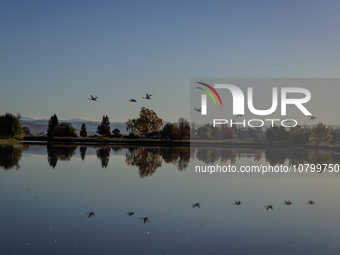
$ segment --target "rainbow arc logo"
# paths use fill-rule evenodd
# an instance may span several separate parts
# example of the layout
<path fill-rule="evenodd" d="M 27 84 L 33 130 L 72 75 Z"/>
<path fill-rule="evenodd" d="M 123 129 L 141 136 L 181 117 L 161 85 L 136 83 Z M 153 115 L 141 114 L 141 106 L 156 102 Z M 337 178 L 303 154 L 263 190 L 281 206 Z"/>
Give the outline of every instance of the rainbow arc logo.
<path fill-rule="evenodd" d="M 201 103 L 202 115 L 206 115 L 207 109 L 207 99 L 206 94 L 202 94 L 201 101 Z M 216 90 L 211 86 L 205 83 L 199 82 L 197 82 L 197 83 L 205 86 L 211 90 L 217 97 L 218 98 L 221 105 L 222 107 L 222 102 L 220 97 Z M 197 87 L 197 88 L 202 90 L 208 94 L 213 100 L 215 104 L 216 105 L 217 105 L 216 101 L 214 97 L 210 91 L 206 89 L 199 87 Z"/>

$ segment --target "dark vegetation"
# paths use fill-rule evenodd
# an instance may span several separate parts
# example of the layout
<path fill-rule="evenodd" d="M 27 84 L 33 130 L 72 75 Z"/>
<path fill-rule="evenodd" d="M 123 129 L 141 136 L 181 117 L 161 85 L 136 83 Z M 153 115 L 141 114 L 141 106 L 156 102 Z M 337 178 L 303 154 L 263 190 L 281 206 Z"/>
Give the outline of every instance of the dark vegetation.
<path fill-rule="evenodd" d="M 97 128 L 97 135 L 88 138 L 85 122 L 82 125 L 78 137 L 76 130 L 71 123 L 63 122 L 59 123 L 58 118 L 55 114 L 50 117 L 47 129 L 47 138 L 65 142 L 79 141 L 104 142 L 112 142 L 117 143 L 120 138 L 129 139 L 131 143 L 145 144 L 156 138 L 165 143 L 165 141 L 183 141 L 183 144 L 187 144 L 190 139 L 193 142 L 209 143 L 209 141 L 216 143 L 220 142 L 235 143 L 281 143 L 296 145 L 321 145 L 340 146 L 340 129 L 333 129 L 322 123 L 317 124 L 311 128 L 304 126 L 298 126 L 287 129 L 281 126 L 274 126 L 263 131 L 261 127 L 250 127 L 246 128 L 234 125 L 231 128 L 226 125 L 222 125 L 214 127 L 210 123 L 197 128 L 195 122 L 190 125 L 186 118 L 179 118 L 178 123 L 167 123 L 163 128 L 163 120 L 153 111 L 143 107 L 140 111 L 138 119 L 129 119 L 126 123 L 126 130 L 130 132 L 128 136 L 123 135 L 118 128 L 113 128 L 112 133 L 108 115 L 104 115 L 101 123 Z M 20 119 L 20 115 L 15 116 L 7 112 L 5 115 L 0 115 L 0 139 L 7 139 L 22 140 L 25 136 L 31 136 L 29 140 L 33 140 L 29 128 L 21 126 Z M 46 138 L 34 138 L 34 140 L 46 140 Z M 141 142 L 136 141 L 143 138 Z M 0 140 L 0 143 L 6 143 Z"/>
<path fill-rule="evenodd" d="M 11 139 L 22 140 L 24 136 L 24 131 L 22 126 L 20 122 L 20 115 L 16 116 L 13 115 L 9 113 L 4 114 L 6 115 L 0 115 L 0 139 Z"/>

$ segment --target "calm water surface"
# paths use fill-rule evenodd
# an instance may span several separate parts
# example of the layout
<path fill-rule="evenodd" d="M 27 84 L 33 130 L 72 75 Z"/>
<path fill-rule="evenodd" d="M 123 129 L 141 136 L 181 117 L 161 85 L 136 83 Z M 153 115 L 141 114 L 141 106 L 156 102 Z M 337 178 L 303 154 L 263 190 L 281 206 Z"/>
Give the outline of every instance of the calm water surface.
<path fill-rule="evenodd" d="M 0 191 L 1 211 L 0 254 L 211 254 L 340 254 L 340 186 L 338 173 L 320 173 L 306 174 L 297 178 L 281 176 L 267 178 L 260 175 L 255 177 L 231 175 L 203 177 L 192 173 L 191 165 L 228 164 L 238 166 L 245 165 L 305 163 L 339 163 L 339 154 L 335 152 L 268 149 L 226 148 L 175 148 L 63 146 L 25 145 L 15 147 L 0 147 Z M 290 206 L 282 203 L 289 198 L 293 201 Z M 307 203 L 311 198 L 316 202 L 312 206 Z M 273 210 L 266 210 L 266 205 L 273 205 Z M 241 201 L 242 205 L 234 205 L 234 200 Z M 200 207 L 192 207 L 199 202 Z M 130 217 L 127 212 L 135 212 Z"/>

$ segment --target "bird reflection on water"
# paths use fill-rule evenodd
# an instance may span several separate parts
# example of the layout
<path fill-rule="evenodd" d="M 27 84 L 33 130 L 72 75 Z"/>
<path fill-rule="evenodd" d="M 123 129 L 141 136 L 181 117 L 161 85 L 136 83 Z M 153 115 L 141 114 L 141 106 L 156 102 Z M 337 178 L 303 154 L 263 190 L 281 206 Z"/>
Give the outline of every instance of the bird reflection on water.
<path fill-rule="evenodd" d="M 95 218 L 95 216 L 94 212 L 90 212 L 89 214 L 88 212 L 88 219 L 90 219 L 90 217 L 94 216 Z"/>
<path fill-rule="evenodd" d="M 286 201 L 282 204 L 291 205 L 292 203 L 292 202 L 289 198 L 288 201 L 284 200 Z"/>
<path fill-rule="evenodd" d="M 196 203 L 192 205 L 192 208 L 199 207 L 197 208 L 201 209 L 200 203 Z"/>
<path fill-rule="evenodd" d="M 313 200 L 308 200 L 308 204 L 312 204 L 311 205 L 315 203 Z"/>
<path fill-rule="evenodd" d="M 273 206 L 271 205 L 267 205 L 269 206 L 265 206 L 267 211 L 270 209 L 273 210 Z"/>
<path fill-rule="evenodd" d="M 147 218 L 149 217 L 145 217 L 143 218 L 139 218 L 144 221 L 144 223 L 145 225 L 148 221 L 149 222 L 151 221 Z"/>

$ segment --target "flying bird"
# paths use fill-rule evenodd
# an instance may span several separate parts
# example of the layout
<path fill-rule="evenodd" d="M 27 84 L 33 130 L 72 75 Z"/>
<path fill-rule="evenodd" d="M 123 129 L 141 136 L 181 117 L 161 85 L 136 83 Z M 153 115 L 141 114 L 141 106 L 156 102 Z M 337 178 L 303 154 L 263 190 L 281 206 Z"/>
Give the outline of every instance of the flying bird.
<path fill-rule="evenodd" d="M 308 200 L 308 204 L 313 204 L 316 203 L 312 200 Z"/>
<path fill-rule="evenodd" d="M 201 112 L 201 108 L 198 109 L 196 108 L 193 109 L 199 112 Z"/>
<path fill-rule="evenodd" d="M 243 117 L 245 115 L 237 115 L 236 118 L 239 117 Z"/>
<path fill-rule="evenodd" d="M 287 202 L 285 199 L 285 203 L 282 203 L 288 205 L 292 204 L 291 200 L 289 198 Z"/>
<path fill-rule="evenodd" d="M 128 212 L 126 213 L 130 216 L 134 215 L 134 210 L 132 212 Z"/>
<path fill-rule="evenodd" d="M 94 212 L 90 212 L 88 216 L 88 218 L 89 220 L 91 216 L 94 216 L 95 218 L 95 216 Z"/>
<path fill-rule="evenodd" d="M 317 118 L 313 116 L 308 116 L 310 117 L 310 121 L 313 120 L 315 120 Z"/>
<path fill-rule="evenodd" d="M 147 92 L 146 97 L 141 97 L 147 99 L 151 99 L 151 96 L 153 95 L 149 95 Z"/>
<path fill-rule="evenodd" d="M 98 97 L 99 96 L 94 97 L 92 96 L 94 95 L 90 94 L 91 98 L 87 98 L 94 101 L 96 101 Z"/>
<path fill-rule="evenodd" d="M 146 224 L 146 222 L 150 222 L 151 221 L 147 218 L 149 217 L 143 217 L 145 218 L 141 218 L 139 219 L 144 220 L 144 224 Z"/>
<path fill-rule="evenodd" d="M 266 209 L 268 212 L 269 209 L 273 210 L 273 206 L 271 205 L 269 205 L 264 207 L 268 207 Z"/>
<path fill-rule="evenodd" d="M 292 124 L 293 123 L 293 119 L 287 119 L 285 122 L 285 123 Z"/>
<path fill-rule="evenodd" d="M 235 201 L 234 205 L 240 205 L 241 203 L 241 201 Z"/>
<path fill-rule="evenodd" d="M 197 207 L 201 209 L 200 204 L 201 203 L 195 203 L 196 204 L 192 205 L 192 208 Z"/>
<path fill-rule="evenodd" d="M 136 103 L 138 101 L 134 99 L 132 99 L 127 101 L 132 102 Z"/>

